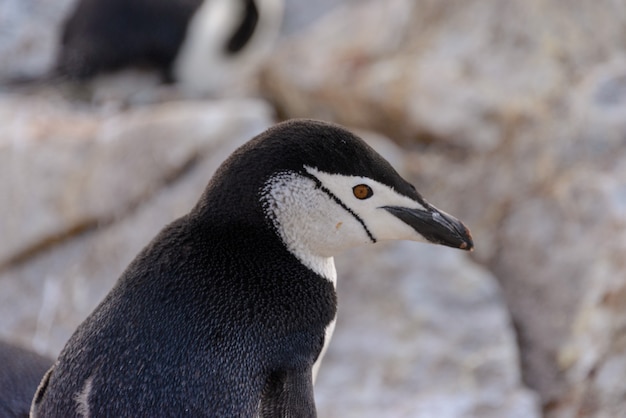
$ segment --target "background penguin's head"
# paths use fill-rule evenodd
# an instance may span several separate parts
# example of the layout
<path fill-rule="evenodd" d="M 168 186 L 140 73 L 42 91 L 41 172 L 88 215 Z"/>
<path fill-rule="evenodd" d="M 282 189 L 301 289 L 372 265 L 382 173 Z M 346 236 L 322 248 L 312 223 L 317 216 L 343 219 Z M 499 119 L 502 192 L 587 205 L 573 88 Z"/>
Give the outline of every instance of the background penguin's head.
<path fill-rule="evenodd" d="M 358 137 L 336 125 L 310 120 L 293 120 L 276 125 L 252 140 L 236 151 L 219 169 L 208 189 L 219 188 L 219 193 L 213 193 L 212 198 L 221 199 L 232 194 L 238 205 L 255 205 L 271 227 L 280 237 L 289 250 L 302 258 L 306 256 L 330 257 L 357 245 L 387 240 L 409 240 L 430 242 L 468 250 L 473 249 L 473 242 L 468 229 L 458 220 L 426 202 L 411 184 L 404 180 L 387 161 Z M 254 200 L 246 202 L 245 196 L 251 196 Z"/>

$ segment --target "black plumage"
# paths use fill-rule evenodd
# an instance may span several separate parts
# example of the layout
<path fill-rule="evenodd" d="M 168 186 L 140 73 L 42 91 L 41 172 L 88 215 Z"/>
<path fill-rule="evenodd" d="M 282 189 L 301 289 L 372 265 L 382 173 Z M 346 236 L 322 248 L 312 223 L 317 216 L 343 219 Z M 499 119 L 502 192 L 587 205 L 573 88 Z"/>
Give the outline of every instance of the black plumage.
<path fill-rule="evenodd" d="M 116 70 L 128 66 L 144 65 L 153 66 L 168 72 L 185 37 L 187 26 L 193 14 L 204 0 L 80 0 L 64 24 L 61 39 L 56 71 L 60 74 L 73 78 L 84 79 L 106 71 Z"/>
<path fill-rule="evenodd" d="M 28 416 L 32 399 L 39 383 L 45 373 L 53 364 L 53 360 L 11 343 L 4 341 L 0 341 L 0 417 L 7 418 L 22 418 Z"/>

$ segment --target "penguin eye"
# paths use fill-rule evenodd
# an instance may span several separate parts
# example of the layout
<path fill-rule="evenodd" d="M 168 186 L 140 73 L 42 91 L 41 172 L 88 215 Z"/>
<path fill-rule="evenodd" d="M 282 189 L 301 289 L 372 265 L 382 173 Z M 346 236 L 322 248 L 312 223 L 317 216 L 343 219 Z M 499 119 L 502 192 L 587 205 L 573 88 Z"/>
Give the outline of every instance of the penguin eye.
<path fill-rule="evenodd" d="M 363 184 L 360 184 L 353 187 L 353 192 L 354 196 L 358 199 L 363 200 L 370 198 L 373 194 L 373 190 L 367 185 Z"/>

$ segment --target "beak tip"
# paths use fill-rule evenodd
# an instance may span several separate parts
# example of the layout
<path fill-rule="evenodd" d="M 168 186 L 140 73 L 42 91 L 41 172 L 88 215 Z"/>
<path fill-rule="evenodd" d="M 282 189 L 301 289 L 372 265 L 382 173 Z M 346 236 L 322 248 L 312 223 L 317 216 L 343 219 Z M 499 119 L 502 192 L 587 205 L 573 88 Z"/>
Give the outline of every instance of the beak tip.
<path fill-rule="evenodd" d="M 474 239 L 472 238 L 472 234 L 467 226 L 461 224 L 461 228 L 459 228 L 460 236 L 462 237 L 462 241 L 459 247 L 462 251 L 463 250 L 471 252 L 474 251 Z"/>
<path fill-rule="evenodd" d="M 460 249 L 472 252 L 474 251 L 474 245 L 472 236 L 470 230 L 464 225 L 463 224 L 464 230 L 464 234 L 462 235 L 466 238 L 465 239 L 460 245 Z"/>

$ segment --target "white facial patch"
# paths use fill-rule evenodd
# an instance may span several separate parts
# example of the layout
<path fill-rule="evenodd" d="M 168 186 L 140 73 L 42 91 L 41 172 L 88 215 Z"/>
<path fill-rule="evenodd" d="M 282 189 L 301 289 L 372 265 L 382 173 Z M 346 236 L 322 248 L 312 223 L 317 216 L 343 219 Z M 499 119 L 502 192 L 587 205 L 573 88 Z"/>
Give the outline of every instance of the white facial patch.
<path fill-rule="evenodd" d="M 293 172 L 283 172 L 277 174 L 268 180 L 262 192 L 263 207 L 267 215 L 271 218 L 278 233 L 288 249 L 307 267 L 334 283 L 337 277 L 332 256 L 347 248 L 370 241 L 363 228 L 353 216 L 339 205 L 327 194 L 318 188 L 314 180 Z"/>
<path fill-rule="evenodd" d="M 387 206 L 395 206 L 426 211 L 425 207 L 418 202 L 397 192 L 391 187 L 366 177 L 338 175 L 326 173 L 311 167 L 306 167 L 307 172 L 319 180 L 324 187 L 339 199 L 357 216 L 361 219 L 376 241 L 389 240 L 408 240 L 424 242 L 429 242 L 411 227 L 383 208 Z M 365 199 L 358 199 L 353 192 L 353 188 L 361 184 L 369 186 L 373 192 L 371 196 Z"/>

